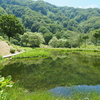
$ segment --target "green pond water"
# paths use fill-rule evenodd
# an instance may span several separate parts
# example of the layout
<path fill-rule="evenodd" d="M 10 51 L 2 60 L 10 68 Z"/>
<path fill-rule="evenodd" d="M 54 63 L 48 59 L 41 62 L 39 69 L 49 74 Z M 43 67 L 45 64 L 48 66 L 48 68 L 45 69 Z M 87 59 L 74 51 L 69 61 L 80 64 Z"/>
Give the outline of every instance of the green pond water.
<path fill-rule="evenodd" d="M 58 53 L 54 52 L 51 56 L 47 58 L 33 59 L 11 60 L 5 64 L 4 63 L 3 67 L 0 72 L 1 75 L 7 77 L 5 76 L 11 75 L 13 81 L 19 84 L 19 87 L 23 87 L 23 88 L 33 92 L 40 91 L 44 91 L 51 90 L 57 88 L 60 90 L 61 89 L 65 87 L 81 86 L 85 86 L 87 89 L 87 86 L 95 86 L 99 86 L 100 82 L 100 58 L 99 53 L 95 55 L 91 55 L 87 53 L 77 53 L 79 52 L 73 53 Z M 54 90 L 54 91 L 58 91 L 59 90 Z M 61 86 L 62 88 L 60 88 Z M 94 87 L 90 87 L 92 88 Z"/>

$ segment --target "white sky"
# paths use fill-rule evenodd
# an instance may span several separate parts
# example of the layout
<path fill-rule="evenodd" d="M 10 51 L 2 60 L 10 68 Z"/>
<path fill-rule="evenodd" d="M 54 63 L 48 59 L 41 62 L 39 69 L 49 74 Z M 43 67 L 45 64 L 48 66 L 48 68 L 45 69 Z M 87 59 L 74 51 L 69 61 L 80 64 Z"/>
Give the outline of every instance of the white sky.
<path fill-rule="evenodd" d="M 53 4 L 57 6 L 65 6 L 79 8 L 77 7 L 84 8 L 100 8 L 100 0 L 43 0 L 43 1 Z"/>

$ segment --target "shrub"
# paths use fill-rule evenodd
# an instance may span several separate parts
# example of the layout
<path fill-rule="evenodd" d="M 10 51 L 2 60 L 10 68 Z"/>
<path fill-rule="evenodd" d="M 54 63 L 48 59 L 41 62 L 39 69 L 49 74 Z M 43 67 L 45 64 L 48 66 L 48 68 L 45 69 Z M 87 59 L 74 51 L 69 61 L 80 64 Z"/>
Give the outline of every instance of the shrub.
<path fill-rule="evenodd" d="M 18 40 L 14 39 L 11 41 L 11 43 L 16 45 L 20 45 L 20 42 Z"/>
<path fill-rule="evenodd" d="M 19 52 L 23 51 L 19 48 L 17 48 L 17 51 Z"/>
<path fill-rule="evenodd" d="M 10 42 L 8 41 L 5 42 L 10 46 Z"/>
<path fill-rule="evenodd" d="M 10 48 L 10 53 L 15 53 L 15 49 L 14 48 Z"/>
<path fill-rule="evenodd" d="M 49 45 L 55 48 L 56 48 L 58 44 L 58 40 L 55 36 L 49 41 Z"/>

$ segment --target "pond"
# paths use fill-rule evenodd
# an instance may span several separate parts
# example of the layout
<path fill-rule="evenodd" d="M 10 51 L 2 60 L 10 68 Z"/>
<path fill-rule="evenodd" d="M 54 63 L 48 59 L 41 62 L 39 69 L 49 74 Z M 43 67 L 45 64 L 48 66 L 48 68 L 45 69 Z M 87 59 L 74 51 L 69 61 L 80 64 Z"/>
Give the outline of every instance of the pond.
<path fill-rule="evenodd" d="M 19 84 L 19 87 L 22 87 L 28 91 L 34 92 L 41 91 L 51 91 L 55 94 L 57 95 L 61 94 L 64 95 L 68 95 L 73 92 L 73 88 L 76 91 L 86 92 L 87 91 L 89 92 L 95 90 L 100 92 L 100 57 L 98 56 L 96 56 L 100 54 L 99 53 L 95 56 L 96 55 L 90 55 L 87 53 L 81 53 L 77 52 L 67 53 L 65 54 L 61 53 L 59 54 L 54 52 L 51 56 L 47 58 L 33 59 L 14 60 L 9 60 L 11 61 L 6 64 L 3 65 L 5 66 L 1 69 L 0 73 L 1 75 L 7 77 L 5 76 L 11 75 L 13 81 Z"/>

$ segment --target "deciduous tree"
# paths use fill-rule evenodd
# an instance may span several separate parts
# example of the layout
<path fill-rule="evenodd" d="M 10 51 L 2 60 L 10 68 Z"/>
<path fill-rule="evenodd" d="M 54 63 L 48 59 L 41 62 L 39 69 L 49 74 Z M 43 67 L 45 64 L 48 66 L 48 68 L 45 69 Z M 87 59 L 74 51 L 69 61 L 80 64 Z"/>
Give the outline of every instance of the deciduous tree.
<path fill-rule="evenodd" d="M 96 46 L 98 42 L 98 40 L 100 37 L 100 29 L 99 29 L 95 31 L 93 35 L 93 36 L 96 40 Z"/>
<path fill-rule="evenodd" d="M 42 34 L 40 33 L 32 33 L 30 34 L 29 35 L 29 43 L 31 47 L 39 47 L 41 43 L 42 44 L 44 42 L 45 42 Z"/>
<path fill-rule="evenodd" d="M 49 45 L 55 48 L 56 48 L 58 43 L 58 39 L 54 36 L 49 42 Z"/>
<path fill-rule="evenodd" d="M 89 36 L 86 34 L 83 35 L 83 40 L 85 40 L 85 47 L 86 47 L 86 43 L 87 41 L 86 40 L 89 39 Z"/>
<path fill-rule="evenodd" d="M 3 32 L 8 36 L 10 42 L 10 37 L 12 37 L 16 35 L 17 33 L 22 34 L 24 33 L 24 29 L 22 25 L 16 17 L 17 16 L 11 15 L 4 15 L 0 17 L 0 27 Z"/>

